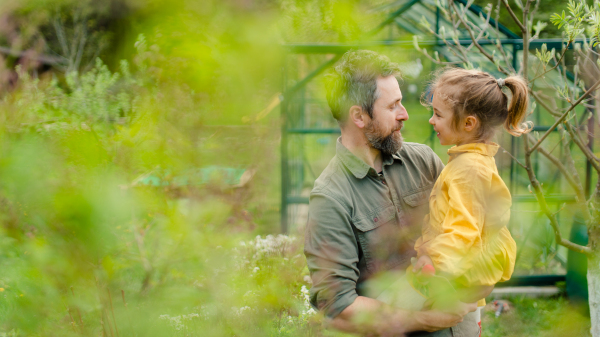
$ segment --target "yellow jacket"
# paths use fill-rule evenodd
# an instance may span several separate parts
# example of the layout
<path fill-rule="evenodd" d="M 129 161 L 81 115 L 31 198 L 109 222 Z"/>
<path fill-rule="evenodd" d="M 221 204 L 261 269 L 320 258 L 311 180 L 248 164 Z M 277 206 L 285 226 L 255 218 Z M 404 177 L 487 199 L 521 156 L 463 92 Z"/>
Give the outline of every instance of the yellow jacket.
<path fill-rule="evenodd" d="M 428 255 L 432 259 L 437 274 L 446 277 L 458 286 L 467 287 L 478 285 L 491 285 L 510 279 L 514 269 L 516 254 L 516 244 L 506 227 L 510 219 L 511 195 L 498 173 L 494 158 L 499 146 L 495 144 L 474 143 L 452 147 L 448 152 L 450 158 L 435 184 L 429 199 L 430 213 L 425 219 L 422 230 L 422 236 L 414 244 L 419 256 Z"/>

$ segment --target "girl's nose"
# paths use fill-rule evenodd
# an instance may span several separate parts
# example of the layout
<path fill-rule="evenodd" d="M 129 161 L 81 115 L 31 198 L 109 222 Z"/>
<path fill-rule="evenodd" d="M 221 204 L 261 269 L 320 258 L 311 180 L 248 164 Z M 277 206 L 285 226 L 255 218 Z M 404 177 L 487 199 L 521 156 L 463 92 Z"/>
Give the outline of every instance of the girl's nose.
<path fill-rule="evenodd" d="M 434 125 L 433 119 L 433 115 L 429 120 L 429 122 L 428 120 L 429 124 Z"/>

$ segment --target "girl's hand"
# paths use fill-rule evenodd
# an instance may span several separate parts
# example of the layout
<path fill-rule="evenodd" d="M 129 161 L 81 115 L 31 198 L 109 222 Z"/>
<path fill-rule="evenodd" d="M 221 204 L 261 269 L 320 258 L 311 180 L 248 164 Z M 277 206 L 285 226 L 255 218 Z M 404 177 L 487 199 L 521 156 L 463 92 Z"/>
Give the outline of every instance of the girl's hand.
<path fill-rule="evenodd" d="M 422 256 L 418 258 L 417 262 L 414 264 L 413 268 L 413 272 L 418 272 L 426 265 L 431 265 L 433 268 L 433 263 L 430 257 L 426 255 L 422 255 Z"/>

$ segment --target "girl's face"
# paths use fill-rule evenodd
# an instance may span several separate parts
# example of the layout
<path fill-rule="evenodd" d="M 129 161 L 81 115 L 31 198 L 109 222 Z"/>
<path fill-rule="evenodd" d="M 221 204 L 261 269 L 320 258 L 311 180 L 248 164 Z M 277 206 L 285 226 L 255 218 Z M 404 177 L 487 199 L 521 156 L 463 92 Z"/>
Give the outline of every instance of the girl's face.
<path fill-rule="evenodd" d="M 460 144 L 463 137 L 462 133 L 454 129 L 452 124 L 453 114 L 452 107 L 444 100 L 434 93 L 432 102 L 433 114 L 429 121 L 429 123 L 433 126 L 441 145 L 449 145 Z"/>

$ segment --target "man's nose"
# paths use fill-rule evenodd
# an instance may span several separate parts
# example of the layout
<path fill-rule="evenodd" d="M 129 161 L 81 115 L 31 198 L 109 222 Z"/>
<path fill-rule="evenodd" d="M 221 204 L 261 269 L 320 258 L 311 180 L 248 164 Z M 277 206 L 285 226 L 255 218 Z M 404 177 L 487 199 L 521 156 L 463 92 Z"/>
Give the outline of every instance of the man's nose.
<path fill-rule="evenodd" d="M 409 116 L 406 110 L 403 106 L 400 106 L 401 109 L 400 110 L 399 114 L 398 114 L 396 119 L 400 121 L 405 121 L 409 119 Z"/>

